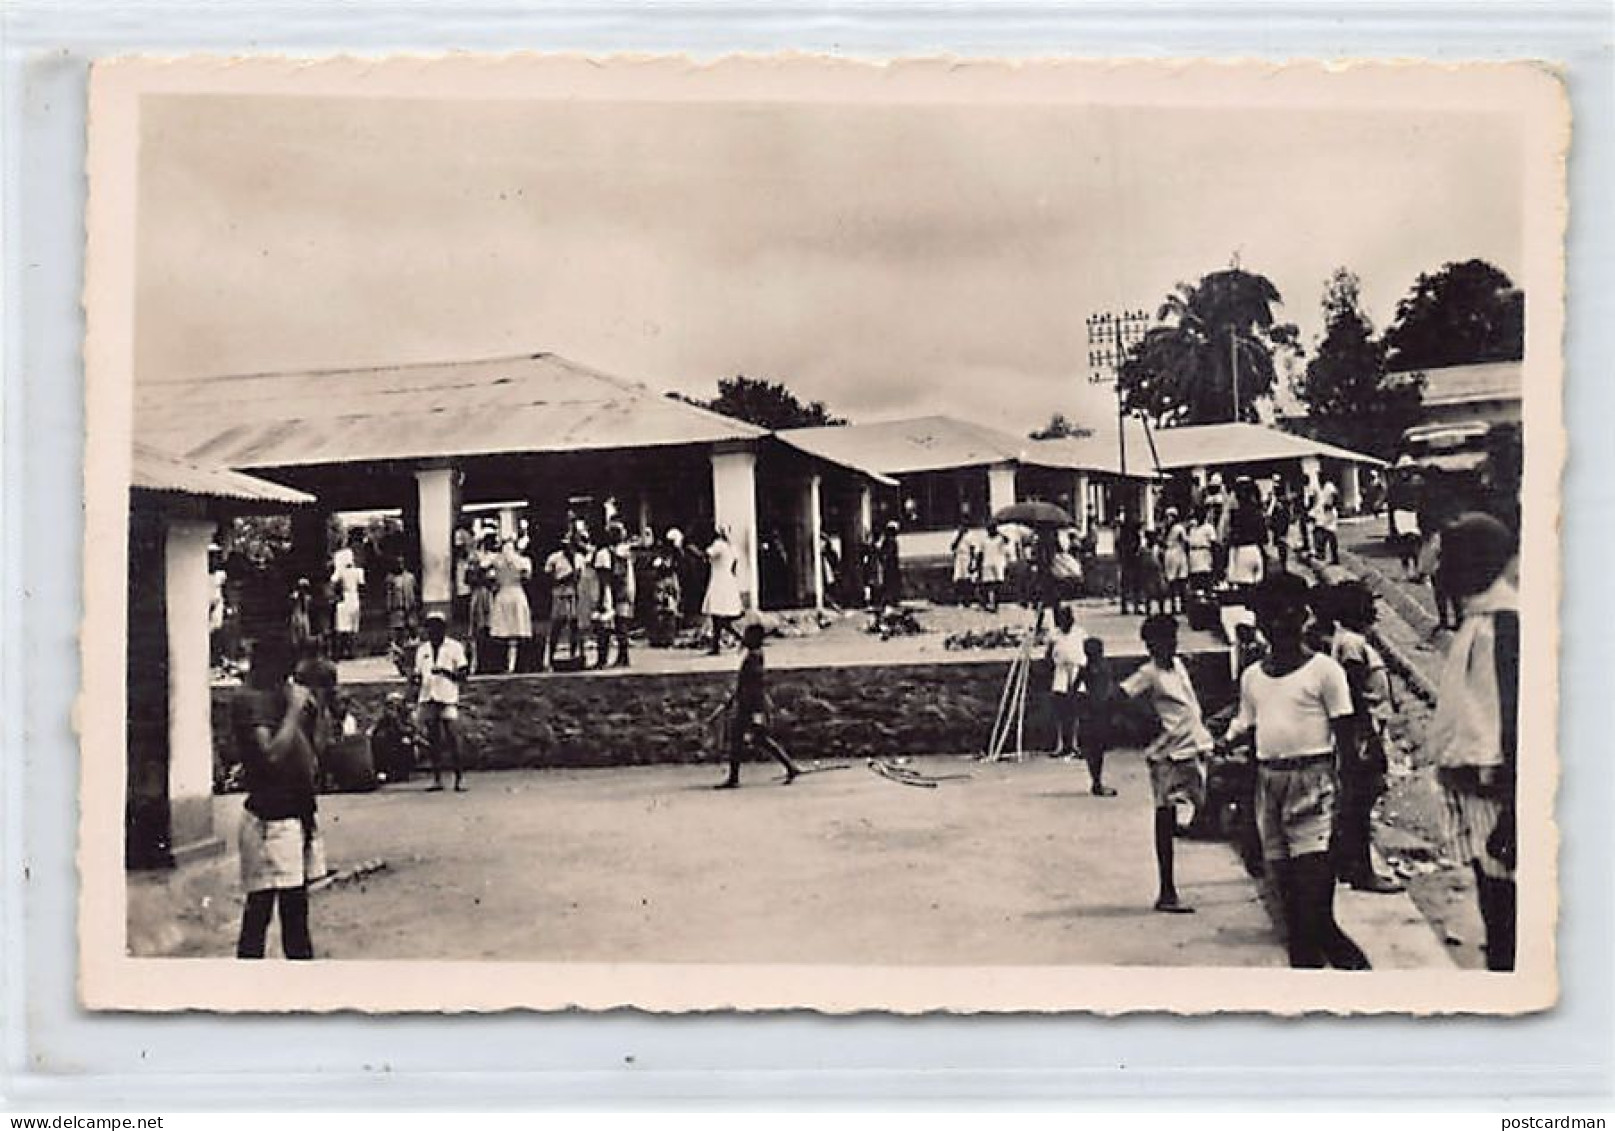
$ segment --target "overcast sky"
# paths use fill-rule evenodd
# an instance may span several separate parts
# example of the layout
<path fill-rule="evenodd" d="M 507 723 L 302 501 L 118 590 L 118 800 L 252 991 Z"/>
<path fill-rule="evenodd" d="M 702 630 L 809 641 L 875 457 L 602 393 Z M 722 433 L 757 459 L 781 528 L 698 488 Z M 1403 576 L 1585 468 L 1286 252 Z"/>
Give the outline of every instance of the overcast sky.
<path fill-rule="evenodd" d="M 1096 310 L 1157 305 L 1172 284 L 1239 261 L 1275 281 L 1310 347 L 1317 339 L 1322 283 L 1338 264 L 1360 273 L 1370 314 L 1382 327 L 1418 272 L 1477 256 L 1520 275 L 1522 190 L 1513 122 L 1495 117 L 1409 112 L 915 106 L 614 104 L 190 96 L 147 98 L 142 129 L 136 368 L 138 379 L 551 352 L 665 389 L 710 396 L 717 378 L 739 372 L 777 380 L 855 420 L 943 412 L 1026 432 L 1054 412 L 1103 419 L 1109 394 L 1087 385 L 1085 317 Z"/>

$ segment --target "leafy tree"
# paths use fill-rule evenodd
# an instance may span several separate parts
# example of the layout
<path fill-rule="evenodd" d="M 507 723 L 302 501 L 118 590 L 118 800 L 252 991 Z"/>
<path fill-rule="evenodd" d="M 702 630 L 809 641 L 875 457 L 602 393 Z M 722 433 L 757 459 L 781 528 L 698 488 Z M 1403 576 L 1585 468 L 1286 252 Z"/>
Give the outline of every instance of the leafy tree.
<path fill-rule="evenodd" d="M 1126 407 L 1144 412 L 1163 426 L 1258 420 L 1258 402 L 1271 396 L 1276 382 L 1275 357 L 1284 350 L 1299 351 L 1297 327 L 1276 321 L 1273 308 L 1283 305 L 1281 295 L 1270 279 L 1235 266 L 1206 275 L 1197 284 L 1180 283 L 1161 305 L 1158 321 L 1129 352 L 1120 375 Z"/>
<path fill-rule="evenodd" d="M 1028 439 L 1039 440 L 1088 437 L 1094 434 L 1092 429 L 1075 423 L 1059 412 L 1055 412 L 1045 426 L 1028 434 Z"/>
<path fill-rule="evenodd" d="M 718 396 L 709 400 L 688 397 L 677 393 L 668 393 L 670 397 L 772 430 L 801 427 L 845 425 L 847 420 L 832 415 L 822 401 L 802 402 L 782 383 L 736 375 L 718 381 Z"/>
<path fill-rule="evenodd" d="M 1326 332 L 1306 367 L 1291 383 L 1296 396 L 1307 406 L 1311 434 L 1349 449 L 1390 458 L 1402 432 L 1417 421 L 1422 401 L 1423 379 L 1420 374 L 1392 374 L 1387 371 L 1385 344 L 1375 339 L 1373 329 L 1362 308 L 1359 279 L 1346 268 L 1338 268 L 1326 283 L 1322 303 Z"/>
<path fill-rule="evenodd" d="M 225 528 L 227 548 L 239 551 L 255 561 L 276 560 L 290 555 L 292 544 L 292 531 L 290 518 L 283 514 L 268 515 L 247 515 L 234 518 Z"/>
<path fill-rule="evenodd" d="M 1505 273 L 1480 259 L 1448 263 L 1433 273 L 1421 273 L 1409 294 L 1398 305 L 1395 318 L 1385 334 L 1388 366 L 1394 371 L 1411 371 L 1445 366 L 1522 359 L 1524 342 L 1524 297 Z"/>

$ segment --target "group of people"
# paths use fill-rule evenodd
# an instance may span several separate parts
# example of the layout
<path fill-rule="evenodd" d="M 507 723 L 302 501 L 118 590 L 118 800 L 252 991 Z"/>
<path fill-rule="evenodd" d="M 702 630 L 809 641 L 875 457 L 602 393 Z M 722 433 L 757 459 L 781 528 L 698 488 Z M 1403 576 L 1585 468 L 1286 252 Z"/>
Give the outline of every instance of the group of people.
<path fill-rule="evenodd" d="M 630 667 L 633 635 L 641 624 L 651 647 L 672 647 L 682 634 L 696 629 L 714 655 L 728 642 L 740 643 L 737 623 L 747 610 L 740 575 L 740 555 L 726 528 L 717 527 L 698 545 L 676 528 L 668 528 L 659 540 L 648 530 L 633 535 L 621 522 L 609 517 L 599 527 L 572 513 L 545 555 L 539 553 L 524 520 L 515 533 L 500 534 L 494 529 L 463 528 L 456 536 L 452 621 L 460 625 L 471 674 Z M 386 597 L 391 656 L 402 671 L 410 672 L 424 622 L 419 582 L 401 558 L 387 564 Z M 292 592 L 291 637 L 297 642 L 319 638 L 305 581 Z M 353 655 L 352 646 L 331 648 L 335 659 Z"/>
<path fill-rule="evenodd" d="M 1081 593 L 1097 548 L 1096 520 L 1091 512 L 1083 530 L 1002 526 L 992 521 L 979 528 L 961 522 L 951 543 L 951 579 L 955 603 L 964 606 L 975 604 L 988 611 L 997 611 L 1011 582 L 1012 569 L 1020 574 L 1014 587 L 1024 604 L 1050 607 L 1056 600 Z"/>
<path fill-rule="evenodd" d="M 713 652 L 740 638 L 735 625 L 745 611 L 738 552 L 726 528 L 718 527 L 697 542 L 671 526 L 659 540 L 647 529 L 635 535 L 609 513 L 598 525 L 572 512 L 545 555 L 540 552 L 526 520 L 503 534 L 489 523 L 462 527 L 454 535 L 452 622 L 461 627 L 472 673 L 629 665 L 631 635 L 641 623 L 652 647 L 671 647 L 681 633 L 699 628 Z M 242 647 L 261 635 L 285 636 L 296 653 L 313 647 L 337 661 L 359 656 L 367 603 L 379 573 L 384 596 L 388 651 L 406 667 L 422 637 L 424 606 L 420 580 L 397 545 L 383 553 L 358 532 L 328 557 L 325 569 L 316 576 L 293 573 L 282 607 L 267 622 L 237 627 Z M 231 608 L 231 583 L 223 564 L 214 570 L 210 612 L 216 659 L 221 662 L 231 650 L 225 629 Z M 898 585 L 896 568 L 887 571 Z"/>
<path fill-rule="evenodd" d="M 1401 885 L 1374 868 L 1373 808 L 1386 787 L 1388 728 L 1396 707 L 1385 663 L 1368 637 L 1375 615 L 1373 593 L 1354 579 L 1316 587 L 1286 569 L 1269 572 L 1240 551 L 1255 528 L 1229 519 L 1228 581 L 1241 585 L 1255 625 L 1237 641 L 1238 695 L 1232 715 L 1217 737 L 1178 649 L 1178 620 L 1164 608 L 1148 613 L 1139 632 L 1148 657 L 1126 678 L 1117 679 L 1100 639 L 1084 634 L 1068 604 L 1055 603 L 1048 649 L 1057 756 L 1086 762 L 1093 796 L 1117 796 L 1104 779 L 1105 756 L 1117 742 L 1128 701 L 1147 705 L 1159 725 L 1143 754 L 1149 769 L 1158 912 L 1193 913 L 1175 881 L 1174 841 L 1182 829 L 1182 811 L 1205 807 L 1209 764 L 1249 764 L 1248 789 L 1238 801 L 1281 906 L 1290 963 L 1297 968 L 1367 969 L 1370 961 L 1334 917 L 1334 893 L 1339 882 L 1372 894 L 1401 891 Z M 1447 658 L 1427 742 L 1444 796 L 1452 852 L 1473 869 L 1491 970 L 1514 969 L 1519 634 L 1513 534 L 1489 515 L 1464 514 L 1445 527 L 1440 573 L 1462 617 Z M 307 883 L 322 870 L 317 805 L 319 758 L 334 734 L 336 667 L 303 641 L 301 663 L 295 646 L 269 639 L 255 646 L 249 679 L 232 707 L 232 726 L 247 793 L 239 835 L 242 877 L 247 894 L 237 955 L 261 958 L 269 923 L 278 911 L 287 957 L 311 958 Z M 742 614 L 731 549 L 720 530 L 707 550 L 710 573 L 703 605 L 714 621 L 714 644 L 723 630 L 738 636 L 744 655 L 733 693 L 720 708 L 729 766 L 720 788 L 738 787 L 742 762 L 762 752 L 781 764 L 787 785 L 801 773 L 772 727 L 760 624 L 733 627 Z M 473 664 L 467 648 L 448 634 L 446 617 L 432 613 L 412 657 L 413 721 L 398 698 L 378 727 L 418 725 L 433 773 L 432 790 L 442 791 L 444 772 L 464 791 L 460 696 Z M 558 593 L 577 592 L 587 560 L 614 610 L 625 595 L 617 580 L 623 534 L 609 529 L 598 548 L 575 529 L 544 565 Z M 532 574 L 526 558 L 507 542 L 492 560 L 498 586 L 517 588 Z M 1180 546 L 1191 575 L 1204 563 L 1187 537 Z M 1232 509 L 1253 505 L 1245 488 L 1236 482 Z M 521 628 L 524 604 L 498 623 Z M 665 556 L 658 576 L 678 573 Z M 663 546 L 681 547 L 674 531 Z"/>
<path fill-rule="evenodd" d="M 1118 516 L 1116 538 L 1119 579 L 1119 602 L 1122 613 L 1187 613 L 1193 603 L 1208 601 L 1211 593 L 1218 588 L 1250 589 L 1271 573 L 1285 573 L 1292 555 L 1310 557 L 1329 564 L 1339 564 L 1338 527 L 1340 512 L 1339 491 L 1330 481 L 1296 490 L 1279 481 L 1266 496 L 1253 478 L 1241 475 L 1226 491 L 1220 476 L 1213 476 L 1204 487 L 1191 491 L 1185 506 L 1167 505 L 1160 524 L 1152 529 L 1126 510 Z"/>
<path fill-rule="evenodd" d="M 961 605 L 979 604 L 990 612 L 998 608 L 1010 565 L 1016 556 L 1017 544 L 996 523 L 990 522 L 983 528 L 975 528 L 962 522 L 950 546 L 952 562 L 951 577 L 956 602 Z"/>
<path fill-rule="evenodd" d="M 1214 737 L 1177 646 L 1178 620 L 1164 611 L 1148 614 L 1140 630 L 1148 659 L 1120 682 L 1111 676 L 1099 640 L 1084 636 L 1068 606 L 1057 606 L 1049 653 L 1057 757 L 1085 759 L 1094 795 L 1115 795 L 1103 781 L 1103 762 L 1127 699 L 1149 704 L 1159 725 L 1145 752 L 1154 804 L 1153 836 L 1159 883 L 1155 908 L 1172 914 L 1192 911 L 1174 884 L 1173 847 L 1181 809 L 1205 806 L 1208 762 L 1253 764 L 1245 795 L 1237 798 L 1282 906 L 1290 960 L 1298 968 L 1368 969 L 1368 958 L 1335 920 L 1333 904 L 1337 882 L 1371 893 L 1397 893 L 1403 886 L 1374 868 L 1373 807 L 1386 788 L 1388 728 L 1396 706 L 1384 658 L 1368 639 L 1375 616 L 1373 593 L 1356 579 L 1313 587 L 1299 575 L 1279 570 L 1255 582 L 1246 596 L 1255 624 L 1236 647 L 1239 669 L 1237 706 L 1220 738 Z M 1517 758 L 1519 652 L 1514 535 L 1495 518 L 1472 512 L 1446 527 L 1442 579 L 1461 611 L 1426 740 L 1446 802 L 1448 837 L 1454 856 L 1473 870 L 1485 930 L 1488 968 L 1511 971 L 1515 960 L 1515 781 Z"/>
<path fill-rule="evenodd" d="M 361 627 L 364 593 L 368 574 L 358 558 L 362 543 L 356 541 L 338 548 L 330 557 L 327 570 L 316 585 L 307 575 L 298 577 L 288 598 L 287 630 L 293 649 L 302 651 L 311 645 L 320 645 L 335 659 L 347 659 L 356 655 Z"/>

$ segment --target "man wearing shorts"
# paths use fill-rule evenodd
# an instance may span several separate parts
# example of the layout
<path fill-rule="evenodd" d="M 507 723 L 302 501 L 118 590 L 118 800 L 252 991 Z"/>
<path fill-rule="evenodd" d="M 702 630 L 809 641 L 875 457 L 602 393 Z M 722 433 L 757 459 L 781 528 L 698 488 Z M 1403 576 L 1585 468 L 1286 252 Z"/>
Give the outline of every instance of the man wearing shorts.
<path fill-rule="evenodd" d="M 428 791 L 441 791 L 443 762 L 445 753 L 454 775 L 454 790 L 464 792 L 458 705 L 462 686 L 469 674 L 469 661 L 463 645 L 446 635 L 446 620 L 443 614 L 434 612 L 426 617 L 427 638 L 417 650 L 414 672 L 418 687 L 418 710 L 421 726 L 431 752 L 433 782 Z"/>
<path fill-rule="evenodd" d="M 1140 632 L 1150 657 L 1120 685 L 1121 692 L 1131 699 L 1146 697 L 1161 723 L 1161 731 L 1145 751 L 1155 808 L 1154 837 L 1160 887 L 1154 909 L 1167 913 L 1192 913 L 1193 908 L 1180 900 L 1174 881 L 1174 839 L 1177 829 L 1177 808 L 1181 803 L 1197 808 L 1203 803 L 1205 781 L 1203 760 L 1214 744 L 1204 724 L 1201 709 L 1184 662 L 1176 655 L 1178 623 L 1171 615 L 1159 614 L 1146 617 Z"/>
<path fill-rule="evenodd" d="M 1355 750 L 1355 712 L 1347 677 L 1340 664 L 1329 656 L 1311 651 L 1304 642 L 1310 591 L 1305 579 L 1287 572 L 1270 577 L 1252 594 L 1257 625 L 1270 644 L 1268 655 L 1241 674 L 1239 709 L 1224 738 L 1228 743 L 1254 738 L 1257 768 L 1256 817 L 1264 859 L 1274 873 L 1284 910 L 1291 967 L 1368 970 L 1367 956 L 1339 927 L 1333 915 L 1335 876 L 1329 853 L 1337 803 L 1336 750 Z"/>

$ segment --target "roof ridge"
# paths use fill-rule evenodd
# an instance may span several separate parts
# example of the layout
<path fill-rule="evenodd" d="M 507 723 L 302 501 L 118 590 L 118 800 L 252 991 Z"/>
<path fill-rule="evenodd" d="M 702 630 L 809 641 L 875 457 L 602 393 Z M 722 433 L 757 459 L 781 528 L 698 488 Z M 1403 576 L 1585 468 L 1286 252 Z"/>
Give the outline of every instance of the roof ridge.
<path fill-rule="evenodd" d="M 435 368 L 455 368 L 492 363 L 530 361 L 546 359 L 614 381 L 626 381 L 592 369 L 553 351 L 537 351 L 468 358 L 397 362 L 342 366 L 283 369 L 230 373 L 216 373 L 174 378 L 151 378 L 135 381 L 136 389 L 153 385 L 179 385 L 240 380 L 374 373 L 390 370 L 417 370 Z"/>

